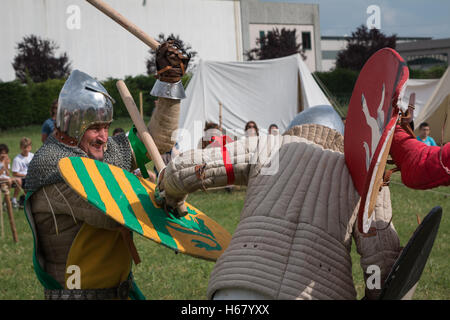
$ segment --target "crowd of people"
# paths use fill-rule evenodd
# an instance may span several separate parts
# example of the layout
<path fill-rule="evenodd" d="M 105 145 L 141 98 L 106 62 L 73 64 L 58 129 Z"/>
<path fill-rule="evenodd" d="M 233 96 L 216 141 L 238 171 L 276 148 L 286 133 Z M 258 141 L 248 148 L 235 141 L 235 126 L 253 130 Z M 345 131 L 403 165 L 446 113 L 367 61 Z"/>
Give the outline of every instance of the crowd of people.
<path fill-rule="evenodd" d="M 202 138 L 199 142 L 197 148 L 202 149 L 209 147 L 213 147 L 222 146 L 227 144 L 236 140 L 236 137 L 231 137 L 225 134 L 219 124 L 212 122 L 206 122 L 204 128 L 204 133 Z M 255 121 L 251 120 L 245 124 L 244 131 L 244 137 L 251 137 L 260 135 L 259 129 Z M 267 131 L 268 135 L 279 135 L 279 129 L 276 124 L 271 124 Z"/>

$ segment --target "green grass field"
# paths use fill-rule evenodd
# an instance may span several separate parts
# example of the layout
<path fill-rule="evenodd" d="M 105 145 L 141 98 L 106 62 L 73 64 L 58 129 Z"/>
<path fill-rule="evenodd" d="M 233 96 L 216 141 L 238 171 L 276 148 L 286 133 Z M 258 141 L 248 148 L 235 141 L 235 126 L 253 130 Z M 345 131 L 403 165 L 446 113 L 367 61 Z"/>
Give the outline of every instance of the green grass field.
<path fill-rule="evenodd" d="M 395 174 L 390 188 L 391 192 L 393 212 L 393 221 L 401 241 L 401 245 L 405 245 L 417 226 L 416 213 L 421 219 L 436 205 L 443 207 L 443 216 L 436 242 L 416 291 L 414 299 L 450 299 L 450 220 L 448 216 L 450 212 L 450 187 L 443 187 L 425 191 L 411 190 L 402 185 L 399 174 Z M 176 253 L 140 236 L 136 236 L 135 240 L 142 262 L 133 268 L 136 281 L 147 298 L 152 300 L 167 299 L 204 299 L 208 282 L 214 263 Z M 19 244 L 13 242 L 6 211 L 4 215 L 5 236 L 0 238 L 0 299 L 43 299 L 43 290 L 34 273 L 32 263 L 32 252 L 33 244 L 32 235 L 24 215 L 23 211 L 16 210 L 14 214 L 19 237 Z M 199 192 L 189 195 L 188 201 L 217 221 L 232 234 L 236 227 L 245 198 L 245 188 L 231 192 L 219 191 Z M 23 135 L 33 139 L 33 152 L 41 145 L 39 126 L 0 132 L 0 142 L 9 144 L 11 160 L 19 151 L 19 140 Z M 353 275 L 359 298 L 363 297 L 364 286 L 362 272 L 359 263 L 359 256 L 352 245 Z M 130 122 L 126 119 L 119 119 L 112 124 L 110 132 L 117 127 L 130 129 Z"/>

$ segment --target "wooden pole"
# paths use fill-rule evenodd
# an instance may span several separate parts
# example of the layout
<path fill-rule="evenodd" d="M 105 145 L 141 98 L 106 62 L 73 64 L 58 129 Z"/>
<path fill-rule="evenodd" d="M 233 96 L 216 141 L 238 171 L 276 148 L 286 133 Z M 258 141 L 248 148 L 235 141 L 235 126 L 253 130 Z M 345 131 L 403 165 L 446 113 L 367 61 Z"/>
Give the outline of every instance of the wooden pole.
<path fill-rule="evenodd" d="M 3 198 L 1 190 L 0 193 L 0 216 L 1 232 L 1 237 L 4 238 L 4 227 L 3 210 Z"/>
<path fill-rule="evenodd" d="M 410 125 L 410 123 L 403 122 L 403 118 L 401 121 L 401 125 L 404 130 L 413 138 L 415 139 L 416 137 Z M 407 117 L 404 115 L 407 115 L 410 110 L 409 107 L 410 106 L 412 106 L 414 109 L 415 104 L 415 94 L 414 92 L 410 94 L 410 95 L 408 107 L 406 112 L 404 113 L 402 112 L 401 118 Z M 411 116 L 411 122 L 413 119 L 413 114 Z M 410 111 L 413 113 L 414 113 L 414 110 Z"/>
<path fill-rule="evenodd" d="M 9 194 L 5 194 L 4 196 L 7 206 L 8 215 L 9 219 L 14 242 L 18 243 L 18 239 L 16 227 L 13 214 L 13 209 Z"/>
<path fill-rule="evenodd" d="M 139 92 L 140 106 L 140 112 L 142 119 L 144 118 L 143 111 L 143 96 L 142 91 Z"/>
<path fill-rule="evenodd" d="M 153 139 L 148 131 L 146 126 L 139 114 L 137 107 L 125 83 L 120 79 L 116 84 L 116 85 L 123 101 L 138 132 L 141 140 L 144 144 L 152 159 L 153 160 L 159 173 L 165 166 L 165 165 Z"/>
<path fill-rule="evenodd" d="M 223 103 L 219 102 L 219 126 L 221 132 L 222 130 L 222 104 Z"/>
<path fill-rule="evenodd" d="M 303 101 L 302 88 L 300 74 L 298 74 L 298 108 L 297 112 L 299 113 L 303 111 L 304 110 Z"/>
<path fill-rule="evenodd" d="M 154 162 L 156 168 L 159 173 L 165 168 L 165 165 L 153 139 L 148 131 L 146 126 L 143 120 L 139 115 L 137 107 L 124 81 L 118 80 L 116 85 L 123 101 L 138 132 L 141 140 L 145 146 L 150 156 Z M 184 204 L 178 208 L 181 214 L 187 212 L 185 205 Z"/>
<path fill-rule="evenodd" d="M 155 50 L 158 48 L 159 44 L 157 41 L 148 35 L 142 30 L 106 3 L 100 0 L 85 0 L 95 7 L 101 11 L 109 17 L 138 38 L 142 41 L 152 49 Z"/>

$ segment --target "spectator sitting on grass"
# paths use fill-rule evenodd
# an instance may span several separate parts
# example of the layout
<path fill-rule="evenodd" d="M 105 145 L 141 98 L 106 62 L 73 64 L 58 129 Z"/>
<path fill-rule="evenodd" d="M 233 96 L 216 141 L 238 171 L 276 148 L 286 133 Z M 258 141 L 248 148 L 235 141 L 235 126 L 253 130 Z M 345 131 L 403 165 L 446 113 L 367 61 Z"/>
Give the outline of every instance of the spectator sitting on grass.
<path fill-rule="evenodd" d="M 10 180 L 9 174 L 10 160 L 8 156 L 9 150 L 9 148 L 4 144 L 0 144 L 0 183 L 2 183 Z"/>
<path fill-rule="evenodd" d="M 46 120 L 45 121 L 42 126 L 41 135 L 41 140 L 44 144 L 50 134 L 54 131 L 56 118 L 58 103 L 58 99 L 55 99 L 52 103 L 50 110 L 50 113 L 51 117 Z"/>
<path fill-rule="evenodd" d="M 17 198 L 19 194 L 19 187 L 25 189 L 25 178 L 27 174 L 29 164 L 31 161 L 34 155 L 31 151 L 32 147 L 32 140 L 24 136 L 20 141 L 20 148 L 21 152 L 13 160 L 12 167 L 12 171 L 13 177 L 15 177 L 19 186 L 15 188 L 14 195 L 12 199 L 13 206 L 17 206 Z M 22 195 L 19 203 L 22 207 L 24 200 L 24 195 Z"/>
<path fill-rule="evenodd" d="M 437 145 L 434 139 L 430 136 L 429 137 L 430 132 L 430 128 L 428 123 L 424 122 L 420 124 L 419 129 L 419 134 L 416 139 L 424 143 L 429 146 L 437 146 Z"/>
<path fill-rule="evenodd" d="M 10 165 L 10 159 L 8 155 L 9 151 L 9 149 L 6 144 L 0 144 L 0 184 L 6 183 L 10 189 L 12 187 L 14 183 L 19 184 L 20 184 L 20 181 L 19 181 L 15 178 L 10 177 L 9 171 Z M 13 202 L 13 206 L 15 207 L 19 206 L 18 205 L 16 200 L 16 203 Z"/>

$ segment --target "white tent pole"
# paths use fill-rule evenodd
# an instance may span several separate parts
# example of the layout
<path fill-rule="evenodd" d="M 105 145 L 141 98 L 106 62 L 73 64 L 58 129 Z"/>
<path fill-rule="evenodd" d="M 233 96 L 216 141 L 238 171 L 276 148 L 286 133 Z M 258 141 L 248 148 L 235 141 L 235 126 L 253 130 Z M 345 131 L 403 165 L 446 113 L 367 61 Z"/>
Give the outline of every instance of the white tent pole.
<path fill-rule="evenodd" d="M 317 76 L 313 73 L 311 73 L 314 79 L 325 94 L 328 99 L 330 100 L 331 104 L 333 107 L 342 118 L 345 117 L 345 116 L 341 110 L 341 106 L 334 97 L 333 95 L 326 87 Z"/>
<path fill-rule="evenodd" d="M 222 130 L 222 104 L 223 103 L 219 102 L 219 126 L 221 132 Z"/>

